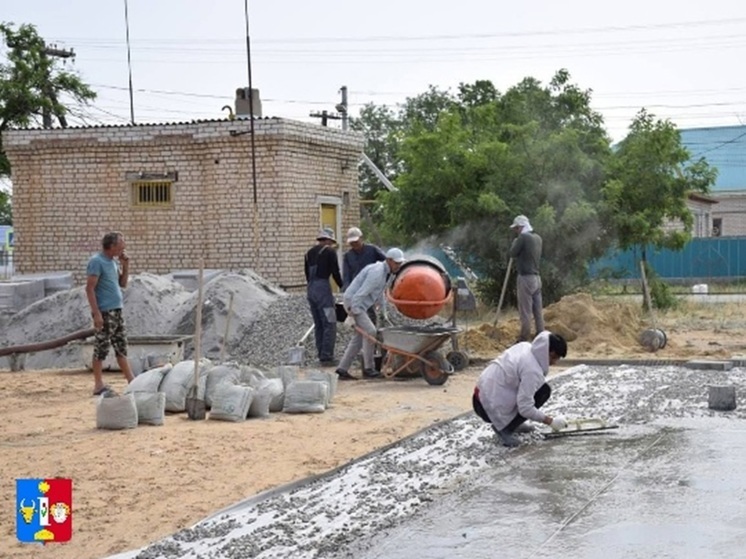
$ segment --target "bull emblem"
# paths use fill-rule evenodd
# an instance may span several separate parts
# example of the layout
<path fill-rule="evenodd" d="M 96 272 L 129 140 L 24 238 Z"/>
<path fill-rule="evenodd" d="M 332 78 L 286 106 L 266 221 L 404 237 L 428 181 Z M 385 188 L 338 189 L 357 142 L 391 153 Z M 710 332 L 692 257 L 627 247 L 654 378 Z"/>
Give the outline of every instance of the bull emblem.
<path fill-rule="evenodd" d="M 35 510 L 35 503 L 32 499 L 32 506 L 24 506 L 25 499 L 22 499 L 20 505 L 19 509 L 25 523 L 27 524 L 31 524 Z"/>

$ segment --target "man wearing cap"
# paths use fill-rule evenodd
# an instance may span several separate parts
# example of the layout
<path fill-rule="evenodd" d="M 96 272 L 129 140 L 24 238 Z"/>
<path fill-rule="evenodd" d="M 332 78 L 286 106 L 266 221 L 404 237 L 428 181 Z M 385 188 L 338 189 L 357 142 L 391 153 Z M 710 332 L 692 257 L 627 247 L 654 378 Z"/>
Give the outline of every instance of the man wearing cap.
<path fill-rule="evenodd" d="M 365 332 L 367 337 L 355 330 L 336 371 L 340 380 L 357 380 L 348 371 L 353 361 L 362 348 L 364 369 L 363 378 L 377 378 L 381 376 L 380 372 L 375 369 L 374 354 L 376 327 L 366 312 L 377 303 L 382 303 L 383 294 L 389 281 L 405 261 L 403 252 L 397 248 L 391 248 L 385 255 L 385 260 L 367 265 L 354 279 L 344 293 L 344 304 L 349 314 L 353 319 L 356 327 Z"/>
<path fill-rule="evenodd" d="M 334 351 L 336 340 L 336 323 L 335 300 L 331 289 L 330 276 L 341 289 L 342 283 L 337 256 L 334 246 L 336 242 L 334 231 L 329 228 L 324 228 L 318 233 L 316 245 L 306 252 L 304 269 L 307 282 L 307 295 L 314 323 L 315 333 L 315 340 L 319 361 L 322 366 L 332 366 L 336 364 L 334 360 Z"/>
<path fill-rule="evenodd" d="M 350 249 L 344 254 L 343 261 L 343 290 L 346 290 L 357 275 L 368 265 L 377 262 L 384 261 L 386 257 L 382 250 L 375 245 L 364 243 L 362 231 L 358 227 L 353 227 L 348 230 L 346 239 Z M 375 325 L 376 323 L 376 312 L 374 306 L 368 309 L 368 314 Z"/>
<path fill-rule="evenodd" d="M 568 426 L 563 416 L 549 416 L 538 409 L 547 402 L 551 394 L 551 390 L 545 379 L 550 366 L 555 364 L 567 355 L 567 343 L 562 336 L 544 330 L 531 342 L 521 342 L 510 347 L 490 363 L 483 371 L 478 379 L 472 398 L 472 405 L 475 412 L 482 420 L 490 424 L 504 446 L 512 447 L 519 446 L 520 442 L 514 434 L 533 431 L 533 426 L 524 425 L 527 419 L 546 424 L 554 430 L 561 430 Z"/>
<path fill-rule="evenodd" d="M 527 217 L 523 215 L 517 215 L 510 227 L 517 235 L 510 248 L 510 255 L 516 263 L 517 276 L 517 299 L 521 326 L 519 341 L 530 341 L 532 315 L 535 322 L 537 335 L 545 330 L 542 311 L 542 284 L 539 272 L 542 249 L 542 238 L 534 232 Z"/>

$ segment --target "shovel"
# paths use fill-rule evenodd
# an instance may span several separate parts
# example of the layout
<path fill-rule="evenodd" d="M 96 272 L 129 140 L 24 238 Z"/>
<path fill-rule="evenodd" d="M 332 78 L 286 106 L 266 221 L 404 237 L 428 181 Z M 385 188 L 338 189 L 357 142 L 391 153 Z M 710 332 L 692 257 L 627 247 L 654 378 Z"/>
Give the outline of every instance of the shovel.
<path fill-rule="evenodd" d="M 199 388 L 201 341 L 202 308 L 203 302 L 203 263 L 201 260 L 198 277 L 198 298 L 196 312 L 194 342 L 195 347 L 194 354 L 194 383 L 189 389 L 186 399 L 186 409 L 189 420 L 204 420 L 206 416 L 206 408 L 205 401 L 199 398 Z"/>
<path fill-rule="evenodd" d="M 311 325 L 295 347 L 291 348 L 288 355 L 288 364 L 302 366 L 304 362 L 305 358 L 305 351 L 304 342 L 313 331 L 315 327 L 314 325 Z"/>
<path fill-rule="evenodd" d="M 514 259 L 510 258 L 507 265 L 505 276 L 499 300 L 493 324 L 494 329 L 497 325 L 499 319 L 505 295 L 511 269 L 513 260 Z"/>

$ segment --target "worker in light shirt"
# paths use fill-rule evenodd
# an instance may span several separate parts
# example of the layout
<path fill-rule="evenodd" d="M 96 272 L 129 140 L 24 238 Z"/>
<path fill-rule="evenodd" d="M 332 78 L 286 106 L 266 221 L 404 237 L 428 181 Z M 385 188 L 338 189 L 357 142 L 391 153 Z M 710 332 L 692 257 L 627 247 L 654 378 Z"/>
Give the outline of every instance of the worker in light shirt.
<path fill-rule="evenodd" d="M 562 336 L 544 330 L 531 342 L 519 342 L 506 350 L 483 370 L 477 382 L 472 400 L 473 408 L 476 414 L 486 422 L 490 423 L 504 446 L 513 447 L 518 446 L 520 442 L 514 433 L 534 430 L 523 423 L 528 419 L 551 426 L 555 431 L 567 427 L 567 422 L 560 416 L 551 417 L 538 409 L 547 402 L 551 394 L 551 390 L 545 379 L 550 365 L 554 365 L 567 354 L 567 343 Z"/>

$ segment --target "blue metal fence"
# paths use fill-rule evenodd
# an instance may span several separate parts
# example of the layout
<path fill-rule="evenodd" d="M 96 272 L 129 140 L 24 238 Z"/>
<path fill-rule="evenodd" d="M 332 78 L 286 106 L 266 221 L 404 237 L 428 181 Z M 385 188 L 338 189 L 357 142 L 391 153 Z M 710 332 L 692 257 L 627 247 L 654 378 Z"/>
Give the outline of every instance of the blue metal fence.
<path fill-rule="evenodd" d="M 691 279 L 706 279 L 732 280 L 746 277 L 746 237 L 693 238 L 682 251 L 660 250 L 647 246 L 646 253 L 648 261 L 660 278 L 684 280 Z M 620 279 L 640 278 L 639 264 L 641 256 L 641 249 L 632 249 L 625 251 L 612 251 L 590 265 L 590 277 L 598 278 L 602 277 Z"/>

